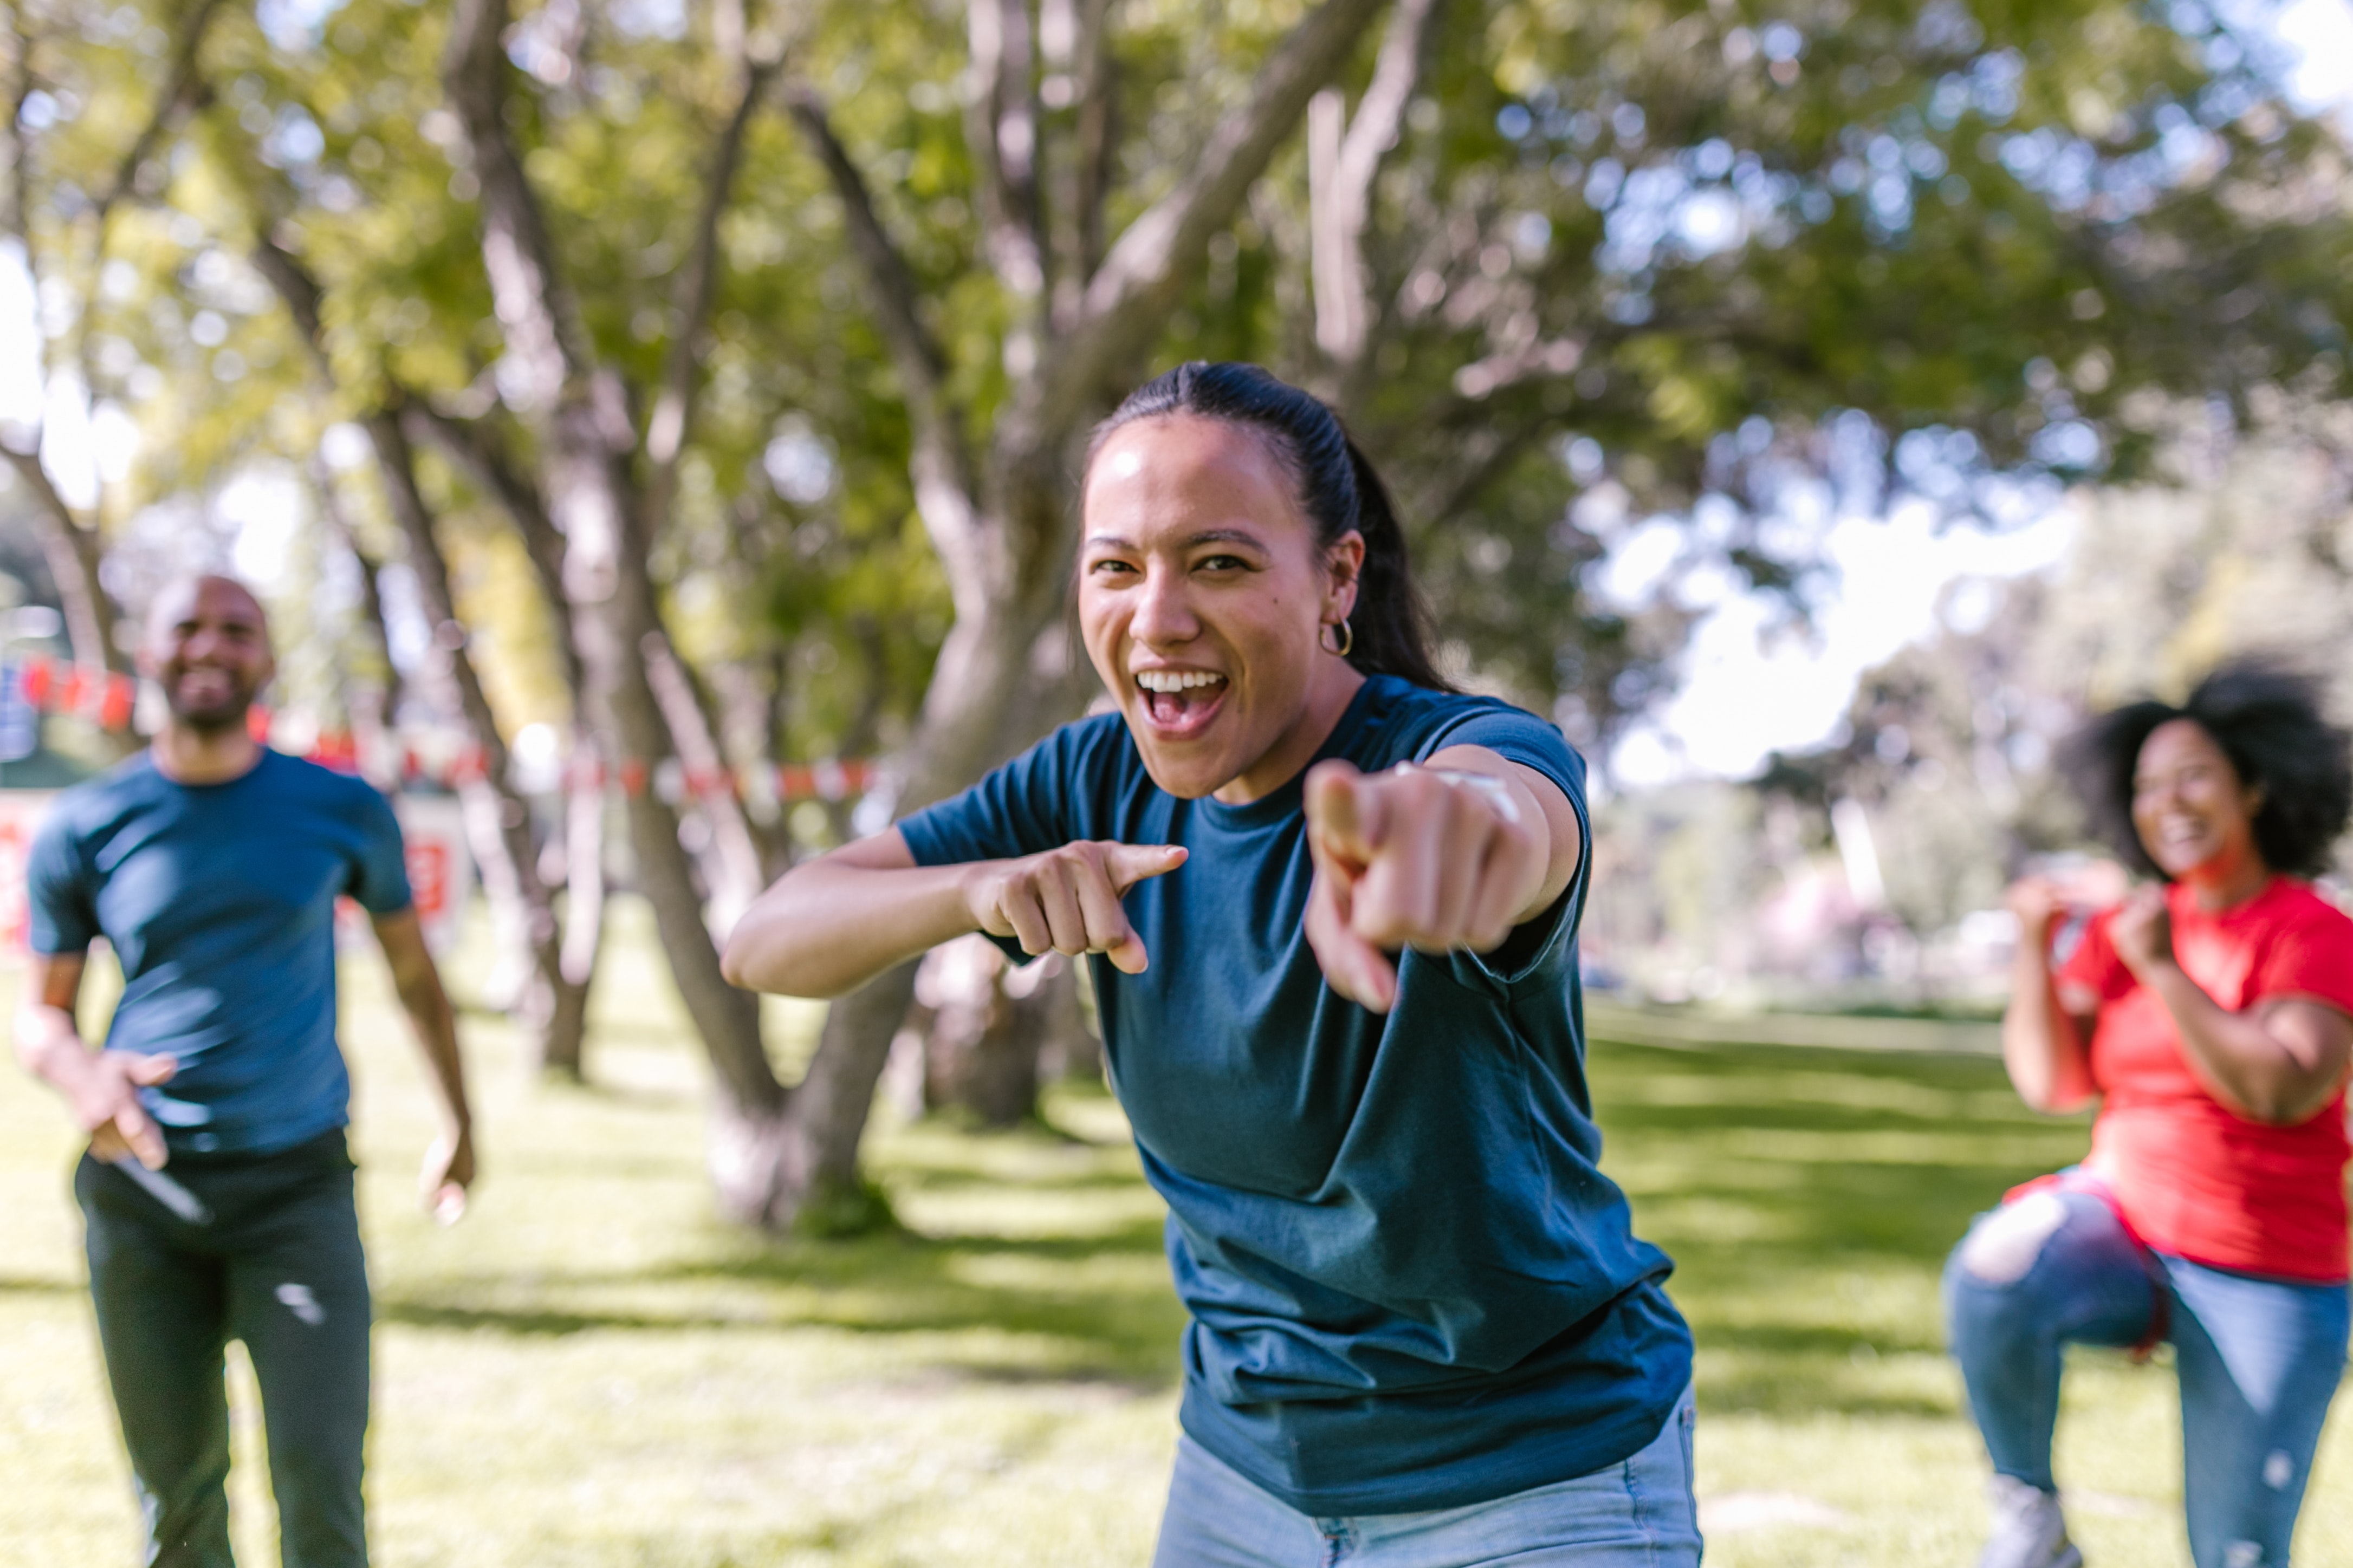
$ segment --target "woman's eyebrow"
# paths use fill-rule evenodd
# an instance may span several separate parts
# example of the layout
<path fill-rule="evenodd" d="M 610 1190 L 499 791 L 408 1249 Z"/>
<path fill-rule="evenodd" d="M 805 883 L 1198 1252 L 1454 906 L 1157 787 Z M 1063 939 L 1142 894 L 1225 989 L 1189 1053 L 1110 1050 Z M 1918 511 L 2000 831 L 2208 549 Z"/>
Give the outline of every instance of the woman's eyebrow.
<path fill-rule="evenodd" d="M 1175 542 L 1177 549 L 1191 549 L 1212 543 L 1241 543 L 1261 551 L 1266 548 L 1264 541 L 1251 530 L 1229 527 L 1204 530 L 1186 536 Z M 1085 542 L 1088 547 L 1135 551 L 1140 548 L 1125 537 L 1103 533 L 1089 535 Z"/>

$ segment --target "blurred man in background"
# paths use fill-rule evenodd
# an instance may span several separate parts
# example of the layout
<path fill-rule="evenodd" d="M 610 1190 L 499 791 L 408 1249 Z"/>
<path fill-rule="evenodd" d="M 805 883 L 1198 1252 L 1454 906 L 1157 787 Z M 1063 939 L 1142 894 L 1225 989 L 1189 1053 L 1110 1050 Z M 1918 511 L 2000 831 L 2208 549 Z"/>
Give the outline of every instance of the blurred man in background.
<path fill-rule="evenodd" d="M 369 1401 L 369 1300 L 346 1140 L 350 1080 L 335 1035 L 334 907 L 347 894 L 370 914 L 442 1101 L 447 1128 L 424 1162 L 425 1199 L 446 1222 L 460 1213 L 473 1173 L 470 1123 L 452 1013 L 425 945 L 405 873 L 400 829 L 385 800 L 364 783 L 265 749 L 248 731 L 248 710 L 274 671 L 264 611 L 235 580 L 209 575 L 172 584 L 153 605 L 139 662 L 167 700 L 169 718 L 147 751 L 58 798 L 28 857 L 31 957 L 16 1027 L 18 1055 L 29 1070 L 58 1090 L 92 1142 L 76 1173 L 100 1335 L 156 1568 L 219 1568 L 231 1563 L 225 1483 L 230 1459 L 223 1358 L 228 1339 L 245 1342 L 259 1386 L 288 1568 L 347 1568 L 365 1562 L 362 1470 Z M 86 1048 L 73 1011 L 90 942 L 104 935 L 121 963 L 125 985 L 102 1051 Z"/>

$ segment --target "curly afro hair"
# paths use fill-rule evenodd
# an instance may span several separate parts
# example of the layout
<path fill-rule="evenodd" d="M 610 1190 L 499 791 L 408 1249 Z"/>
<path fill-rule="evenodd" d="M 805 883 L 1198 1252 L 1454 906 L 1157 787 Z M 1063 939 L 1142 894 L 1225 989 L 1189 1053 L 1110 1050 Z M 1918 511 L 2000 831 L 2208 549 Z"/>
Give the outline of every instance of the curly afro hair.
<path fill-rule="evenodd" d="M 2259 785 L 2263 795 L 2252 828 L 2258 851 L 2271 869 L 2310 878 L 2327 868 L 2331 848 L 2353 815 L 2353 739 L 2324 716 L 2320 682 L 2313 677 L 2266 659 L 2247 658 L 2222 664 L 2205 677 L 2179 708 L 2155 700 L 2133 702 L 2091 720 L 2067 742 L 2062 760 L 2090 815 L 2094 833 L 2130 866 L 2162 879 L 2165 875 L 2145 848 L 2132 820 L 2135 773 L 2140 751 L 2152 732 L 2168 722 L 2186 718 L 2202 729 L 2226 754 L 2242 784 Z"/>

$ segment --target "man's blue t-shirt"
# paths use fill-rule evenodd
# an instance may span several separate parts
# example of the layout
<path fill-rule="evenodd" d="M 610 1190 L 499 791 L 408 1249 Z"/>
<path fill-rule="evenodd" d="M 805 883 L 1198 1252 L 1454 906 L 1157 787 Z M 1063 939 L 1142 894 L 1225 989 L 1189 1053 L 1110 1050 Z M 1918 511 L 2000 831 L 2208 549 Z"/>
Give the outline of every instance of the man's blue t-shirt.
<path fill-rule="evenodd" d="M 184 784 L 165 777 L 144 752 L 59 796 L 36 835 L 26 866 L 31 947 L 41 953 L 79 953 L 102 934 L 118 956 L 125 984 L 107 1039 L 108 1047 L 178 1058 L 176 1075 L 141 1096 L 173 1151 L 262 1153 L 290 1147 L 346 1123 L 350 1082 L 335 1034 L 334 903 L 346 893 L 372 913 L 391 913 L 411 903 L 399 827 L 388 803 L 366 783 L 267 750 L 252 771 L 224 784 Z"/>
<path fill-rule="evenodd" d="M 1111 1073 L 1152 1183 L 1168 1203 L 1167 1247 L 1178 1293 L 1189 1310 L 1182 1424 L 1210 1453 L 1296 1509 L 1324 1516 L 1457 1507 L 1588 1474 L 1622 1459 L 1655 1438 L 1690 1378 L 1690 1334 L 1661 1288 L 1672 1263 L 1632 1234 L 1623 1194 L 1602 1174 L 1586 1079 L 1574 940 L 1588 875 L 1584 865 L 1558 904 L 1490 955 L 1403 953 L 1394 1009 L 1384 1019 L 1328 989 L 1302 927 L 1312 875 L 1299 780 L 1242 806 L 1173 797 L 1155 786 L 1116 713 L 1067 726 L 976 786 L 899 825 L 915 860 L 927 865 L 1021 856 L 1084 838 L 1187 847 L 1187 862 L 1130 890 L 1124 907 L 1150 957 L 1141 976 L 1091 961 Z M 1461 743 L 1485 746 L 1552 779 L 1586 821 L 1582 763 L 1554 728 L 1507 704 L 1368 679 L 1321 751 L 1371 773 Z"/>

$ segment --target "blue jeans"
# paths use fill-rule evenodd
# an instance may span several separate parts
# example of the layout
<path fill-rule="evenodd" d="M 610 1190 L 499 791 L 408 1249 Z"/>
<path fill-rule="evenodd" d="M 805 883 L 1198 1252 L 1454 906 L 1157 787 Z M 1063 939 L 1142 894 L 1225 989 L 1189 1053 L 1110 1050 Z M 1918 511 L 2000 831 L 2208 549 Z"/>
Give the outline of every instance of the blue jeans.
<path fill-rule="evenodd" d="M 1627 1459 L 1592 1474 L 1464 1507 L 1408 1513 L 1317 1518 L 1293 1510 L 1211 1456 L 1189 1437 L 1181 1438 L 1154 1568 L 1463 1568 L 1493 1563 L 1532 1568 L 1698 1568 L 1701 1550 L 1692 1479 L 1693 1396 L 1687 1389 L 1656 1440 Z"/>
<path fill-rule="evenodd" d="M 2047 1490 L 2054 1487 L 2050 1459 L 2065 1342 L 2128 1348 L 2167 1338 L 2174 1344 L 2181 1394 L 2188 1533 L 2197 1568 L 2283 1568 L 2326 1414 L 2345 1364 L 2351 1305 L 2346 1285 L 2314 1285 L 2220 1270 L 2148 1250 L 2129 1235 L 2105 1200 L 2086 1191 L 2044 1190 L 1980 1217 L 1950 1260 L 1944 1277 L 1951 1344 L 1964 1373 L 1970 1405 L 1997 1471 Z"/>

